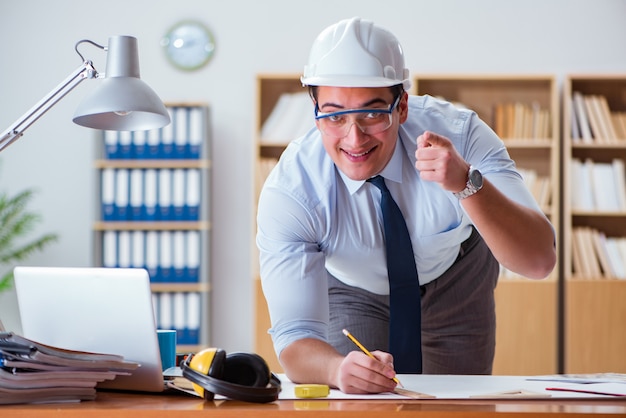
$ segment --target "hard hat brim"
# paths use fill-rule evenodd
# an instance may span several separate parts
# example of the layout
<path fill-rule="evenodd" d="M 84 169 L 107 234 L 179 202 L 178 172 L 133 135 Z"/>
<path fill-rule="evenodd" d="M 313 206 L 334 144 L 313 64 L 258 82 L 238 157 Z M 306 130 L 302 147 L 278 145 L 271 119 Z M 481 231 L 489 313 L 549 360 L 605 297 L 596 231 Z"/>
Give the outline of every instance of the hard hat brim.
<path fill-rule="evenodd" d="M 327 76 L 311 77 L 301 77 L 302 84 L 306 86 L 318 86 L 341 87 L 389 87 L 402 84 L 407 90 L 410 86 L 410 80 L 392 80 L 381 77 L 356 77 L 352 75 L 340 76 L 342 75 L 336 75 L 331 77 Z"/>

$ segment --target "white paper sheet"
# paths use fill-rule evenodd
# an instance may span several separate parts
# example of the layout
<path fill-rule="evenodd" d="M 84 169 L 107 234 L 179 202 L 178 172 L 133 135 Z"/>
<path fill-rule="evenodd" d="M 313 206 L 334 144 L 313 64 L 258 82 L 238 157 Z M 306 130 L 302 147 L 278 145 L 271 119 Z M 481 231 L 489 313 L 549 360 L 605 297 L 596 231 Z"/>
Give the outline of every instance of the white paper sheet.
<path fill-rule="evenodd" d="M 577 383 L 576 380 L 561 376 L 492 376 L 444 375 L 397 375 L 406 389 L 434 396 L 437 399 L 478 399 L 555 398 L 601 398 L 622 399 L 626 400 L 626 396 L 619 397 L 599 394 L 604 393 L 621 394 L 626 395 L 626 382 L 618 379 L 585 379 L 584 383 Z M 331 389 L 330 394 L 326 399 L 406 399 L 406 397 L 392 393 L 373 394 L 369 395 L 355 394 L 346 394 L 338 390 Z M 281 373 L 282 389 L 279 399 L 297 399 L 294 392 L 294 385 L 285 375 Z M 547 390 L 547 388 L 555 388 L 568 389 L 568 391 Z M 594 392 L 598 393 L 585 393 L 581 391 Z"/>

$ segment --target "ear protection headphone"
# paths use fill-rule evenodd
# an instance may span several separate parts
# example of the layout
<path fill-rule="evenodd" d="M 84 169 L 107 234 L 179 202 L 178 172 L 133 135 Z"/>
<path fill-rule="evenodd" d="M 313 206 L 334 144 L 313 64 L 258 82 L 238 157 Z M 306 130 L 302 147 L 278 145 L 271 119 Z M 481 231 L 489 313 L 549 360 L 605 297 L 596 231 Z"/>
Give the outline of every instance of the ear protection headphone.
<path fill-rule="evenodd" d="M 267 364 L 260 355 L 248 353 L 232 353 L 227 355 L 224 350 L 216 348 L 207 348 L 188 358 L 181 364 L 183 376 L 192 382 L 195 392 L 207 400 L 213 400 L 215 393 L 231 399 L 259 403 L 268 403 L 276 400 L 281 389 L 281 382 L 275 374 L 271 373 Z"/>

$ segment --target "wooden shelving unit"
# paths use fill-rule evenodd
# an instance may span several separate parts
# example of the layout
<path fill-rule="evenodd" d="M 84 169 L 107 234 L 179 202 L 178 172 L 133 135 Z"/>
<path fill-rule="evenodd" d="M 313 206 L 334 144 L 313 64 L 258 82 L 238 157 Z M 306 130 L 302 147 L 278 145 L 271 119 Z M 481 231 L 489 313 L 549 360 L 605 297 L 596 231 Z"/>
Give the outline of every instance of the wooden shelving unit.
<path fill-rule="evenodd" d="M 570 98 L 573 91 L 606 96 L 611 111 L 626 111 L 626 75 L 588 75 L 567 77 L 561 91 L 552 75 L 438 75 L 418 74 L 414 77 L 413 93 L 438 96 L 471 108 L 497 131 L 503 129 L 498 121 L 502 104 L 518 103 L 548 111 L 548 135 L 524 137 L 502 134 L 503 140 L 519 169 L 532 171 L 549 182 L 551 193 L 549 199 L 540 205 L 556 229 L 559 263 L 548 279 L 537 281 L 503 274 L 496 290 L 498 328 L 494 373 L 526 375 L 558 373 L 626 372 L 626 328 L 622 325 L 626 319 L 626 281 L 599 277 L 582 277 L 573 270 L 572 247 L 574 227 L 585 226 L 601 231 L 608 237 L 626 237 L 626 211 L 573 210 L 571 205 L 572 191 L 581 187 L 572 183 L 570 170 L 572 159 L 589 159 L 599 162 L 609 162 L 616 158 L 626 161 L 626 141 L 610 143 L 572 143 Z M 258 108 L 256 125 L 255 192 L 257 196 L 264 179 L 263 162 L 278 158 L 286 145 L 270 141 L 266 143 L 260 139 L 261 128 L 283 92 L 304 92 L 297 74 L 263 74 L 258 77 Z M 258 263 L 255 259 L 253 276 L 257 307 L 256 350 L 268 360 L 274 369 L 280 370 L 268 334 L 269 320 L 257 270 Z"/>
<path fill-rule="evenodd" d="M 564 303 L 564 372 L 569 373 L 626 372 L 626 326 L 626 281 L 606 277 L 606 273 L 591 275 L 585 274 L 585 270 L 575 267 L 577 263 L 574 256 L 574 242 L 577 238 L 574 231 L 579 228 L 590 228 L 603 234 L 607 239 L 626 237 L 626 208 L 606 211 L 599 207 L 584 210 L 574 206 L 574 194 L 590 192 L 573 178 L 572 169 L 574 159 L 596 163 L 610 163 L 615 159 L 626 161 L 626 137 L 611 141 L 598 132 L 594 133 L 591 141 L 575 140 L 572 113 L 575 108 L 573 101 L 574 93 L 578 92 L 584 96 L 597 95 L 605 97 L 611 112 L 626 112 L 626 74 L 605 75 L 589 74 L 584 75 L 569 75 L 564 79 L 563 94 L 563 237 Z M 593 187 L 597 190 L 609 184 Z"/>

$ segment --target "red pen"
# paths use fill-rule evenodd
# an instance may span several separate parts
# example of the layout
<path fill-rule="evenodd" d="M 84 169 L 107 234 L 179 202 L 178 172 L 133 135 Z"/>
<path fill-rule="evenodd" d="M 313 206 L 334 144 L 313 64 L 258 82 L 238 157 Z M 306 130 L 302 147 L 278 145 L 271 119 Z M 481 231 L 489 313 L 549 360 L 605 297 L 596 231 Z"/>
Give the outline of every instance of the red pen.
<path fill-rule="evenodd" d="M 579 389 L 567 388 L 550 387 L 545 390 L 554 391 L 573 392 L 599 395 L 612 396 L 622 397 L 626 396 L 626 394 L 614 393 L 596 391 Z"/>

